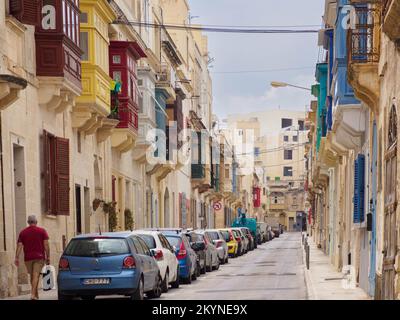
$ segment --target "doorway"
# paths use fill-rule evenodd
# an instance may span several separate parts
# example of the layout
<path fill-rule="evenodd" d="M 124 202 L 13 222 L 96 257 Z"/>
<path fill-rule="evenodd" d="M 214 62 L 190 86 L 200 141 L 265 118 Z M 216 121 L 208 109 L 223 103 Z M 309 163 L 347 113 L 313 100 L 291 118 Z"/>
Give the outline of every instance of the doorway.
<path fill-rule="evenodd" d="M 85 224 L 84 222 L 85 228 L 85 233 L 90 233 L 91 231 L 91 217 L 90 198 L 90 190 L 88 187 L 84 187 L 84 210 Z"/>
<path fill-rule="evenodd" d="M 24 147 L 14 144 L 13 147 L 13 165 L 14 207 L 15 227 L 15 231 L 17 238 L 22 229 L 26 227 L 27 214 L 26 201 L 25 171 L 25 160 Z M 28 276 L 26 272 L 25 266 L 21 264 L 18 268 L 18 284 L 24 284 L 28 283 Z"/>
<path fill-rule="evenodd" d="M 76 229 L 75 231 L 78 235 L 82 233 L 82 221 L 81 194 L 81 186 L 79 185 L 75 185 L 75 205 L 76 225 Z"/>

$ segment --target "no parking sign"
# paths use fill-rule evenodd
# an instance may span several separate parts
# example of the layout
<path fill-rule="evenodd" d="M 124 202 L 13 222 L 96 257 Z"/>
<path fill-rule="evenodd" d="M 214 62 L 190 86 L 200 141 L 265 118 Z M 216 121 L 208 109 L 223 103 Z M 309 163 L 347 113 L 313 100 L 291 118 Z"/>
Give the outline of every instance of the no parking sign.
<path fill-rule="evenodd" d="M 218 202 L 214 202 L 213 207 L 215 211 L 218 211 L 222 209 L 222 205 L 221 202 L 217 201 Z"/>

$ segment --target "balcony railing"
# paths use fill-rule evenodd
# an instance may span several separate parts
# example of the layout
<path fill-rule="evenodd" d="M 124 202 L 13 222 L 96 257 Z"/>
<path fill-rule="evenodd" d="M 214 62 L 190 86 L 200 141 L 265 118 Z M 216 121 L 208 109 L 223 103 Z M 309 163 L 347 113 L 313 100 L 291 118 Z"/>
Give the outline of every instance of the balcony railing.
<path fill-rule="evenodd" d="M 355 13 L 348 34 L 349 62 L 352 63 L 369 63 L 378 62 L 380 57 L 380 44 L 379 31 L 381 15 L 381 9 L 377 4 L 372 7 L 360 6 L 355 6 Z"/>

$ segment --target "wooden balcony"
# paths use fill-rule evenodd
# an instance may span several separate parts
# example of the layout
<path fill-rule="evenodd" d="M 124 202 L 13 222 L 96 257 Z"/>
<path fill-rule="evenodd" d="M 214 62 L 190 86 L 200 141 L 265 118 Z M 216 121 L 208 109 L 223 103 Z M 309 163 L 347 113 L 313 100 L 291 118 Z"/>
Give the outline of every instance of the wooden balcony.
<path fill-rule="evenodd" d="M 167 99 L 167 104 L 172 103 L 174 103 L 176 96 L 175 90 L 176 76 L 174 70 L 170 65 L 166 64 L 162 64 L 160 68 L 160 70 L 158 74 L 156 84 L 156 88 L 165 89 L 169 96 L 168 101 Z"/>
<path fill-rule="evenodd" d="M 380 56 L 380 32 L 381 10 L 379 5 L 375 5 L 370 7 L 355 7 L 355 15 L 354 28 L 348 31 L 347 45 L 348 51 L 348 79 L 355 92 L 355 96 L 366 103 L 375 113 L 379 113 L 378 107 L 380 87 L 379 82 L 378 67 Z"/>

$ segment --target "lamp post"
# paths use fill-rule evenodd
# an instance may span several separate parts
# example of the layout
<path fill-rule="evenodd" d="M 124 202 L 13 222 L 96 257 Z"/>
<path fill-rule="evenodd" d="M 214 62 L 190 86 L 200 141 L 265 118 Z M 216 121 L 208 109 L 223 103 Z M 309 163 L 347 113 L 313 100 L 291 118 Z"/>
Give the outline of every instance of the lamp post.
<path fill-rule="evenodd" d="M 311 93 L 311 89 L 306 87 L 299 86 L 290 84 L 284 82 L 272 81 L 271 84 L 271 86 L 275 88 L 292 87 L 300 89 L 310 91 Z"/>

